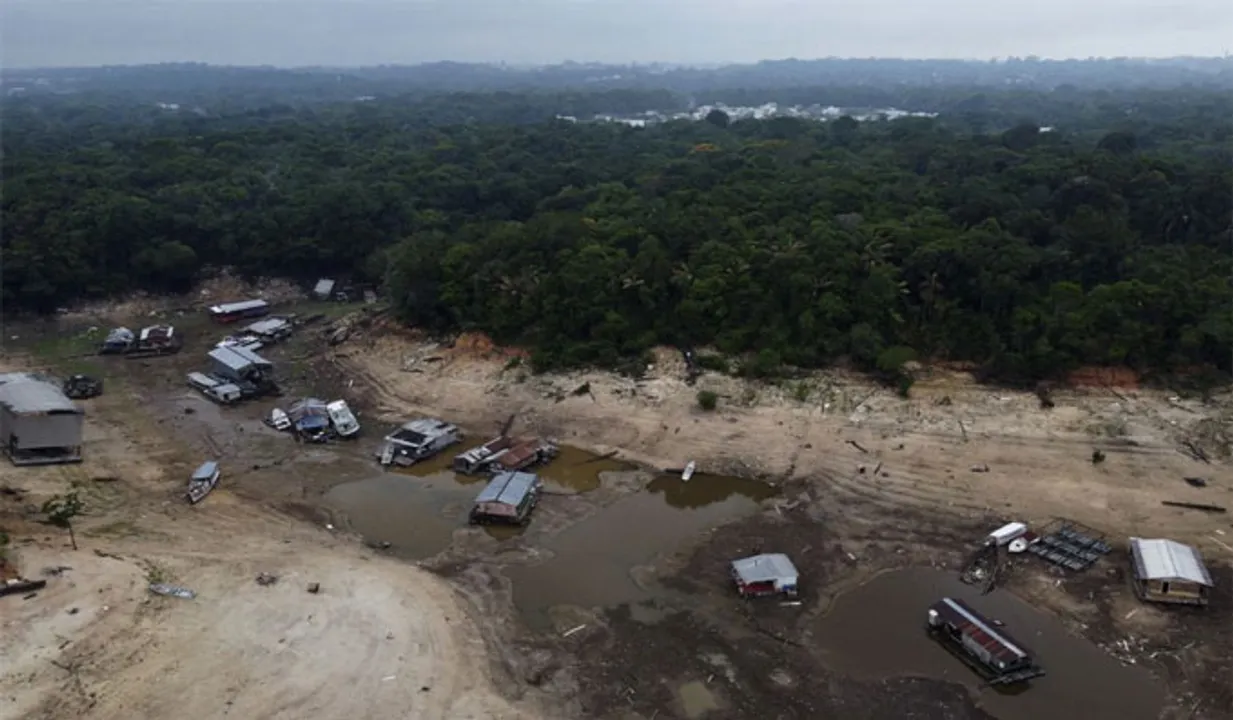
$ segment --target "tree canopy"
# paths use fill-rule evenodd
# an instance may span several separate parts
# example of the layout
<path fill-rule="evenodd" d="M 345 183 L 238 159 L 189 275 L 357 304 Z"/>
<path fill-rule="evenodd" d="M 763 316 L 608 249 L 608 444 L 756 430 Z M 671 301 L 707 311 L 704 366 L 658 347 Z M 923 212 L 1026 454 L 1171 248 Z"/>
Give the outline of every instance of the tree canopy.
<path fill-rule="evenodd" d="M 476 329 L 533 348 L 536 365 L 616 364 L 656 344 L 711 345 L 726 353 L 753 355 L 758 366 L 815 366 L 846 357 L 872 370 L 898 357 L 974 361 L 996 377 L 1025 379 L 1051 376 L 1083 364 L 1123 364 L 1146 370 L 1229 369 L 1233 353 L 1233 205 L 1228 98 L 1195 90 L 1181 106 L 1144 91 L 1142 106 L 1081 100 L 1075 92 L 1037 96 L 1013 122 L 1007 95 L 981 91 L 953 100 L 941 116 L 864 123 L 847 116 L 826 123 L 787 117 L 668 122 L 645 127 L 551 119 L 563 97 L 592 109 L 602 102 L 587 94 L 454 96 L 158 118 L 139 110 L 37 100 L 7 108 L 3 166 L 4 309 L 49 310 L 69 302 L 142 288 L 175 291 L 191 286 L 203 266 L 232 266 L 250 275 L 280 275 L 305 280 L 342 273 L 383 283 L 405 320 L 442 331 Z M 482 121 L 458 112 L 448 97 L 485 109 Z"/>

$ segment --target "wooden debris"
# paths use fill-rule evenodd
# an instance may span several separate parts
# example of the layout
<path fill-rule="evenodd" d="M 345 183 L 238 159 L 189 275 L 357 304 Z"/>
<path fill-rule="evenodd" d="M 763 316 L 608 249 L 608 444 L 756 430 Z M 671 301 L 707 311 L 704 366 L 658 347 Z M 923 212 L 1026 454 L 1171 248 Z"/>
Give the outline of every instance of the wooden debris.
<path fill-rule="evenodd" d="M 1162 501 L 1162 505 L 1166 506 L 1197 510 L 1214 513 L 1227 513 L 1227 508 L 1215 505 L 1174 501 Z"/>

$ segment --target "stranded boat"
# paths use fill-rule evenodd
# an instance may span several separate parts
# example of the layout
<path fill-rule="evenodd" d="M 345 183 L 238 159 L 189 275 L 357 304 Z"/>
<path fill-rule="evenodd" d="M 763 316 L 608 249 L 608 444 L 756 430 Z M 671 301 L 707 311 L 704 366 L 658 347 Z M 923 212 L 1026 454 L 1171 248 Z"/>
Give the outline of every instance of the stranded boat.
<path fill-rule="evenodd" d="M 190 504 L 196 504 L 206 497 L 217 485 L 220 475 L 220 469 L 217 461 L 209 461 L 202 464 L 192 475 L 188 483 L 187 498 Z"/>
<path fill-rule="evenodd" d="M 1037 665 L 1026 648 L 962 601 L 944 597 L 929 608 L 927 616 L 927 631 L 957 657 L 979 674 L 991 685 L 1008 685 L 1024 682 L 1044 675 L 1045 671 Z"/>
<path fill-rule="evenodd" d="M 691 479 L 695 472 L 697 467 L 695 461 L 690 461 L 682 471 L 681 476 L 682 481 L 687 482 Z"/>

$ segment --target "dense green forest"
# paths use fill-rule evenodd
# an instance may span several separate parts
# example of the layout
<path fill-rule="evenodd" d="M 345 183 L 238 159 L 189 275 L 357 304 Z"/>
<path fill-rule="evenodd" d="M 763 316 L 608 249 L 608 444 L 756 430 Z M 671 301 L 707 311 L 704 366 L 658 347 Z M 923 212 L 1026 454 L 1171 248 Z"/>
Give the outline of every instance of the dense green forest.
<path fill-rule="evenodd" d="M 617 90 L 618 95 L 442 95 L 302 108 L 269 107 L 213 116 L 83 104 L 79 99 L 34 98 L 5 107 L 3 147 L 3 295 L 5 310 L 47 311 L 71 302 L 142 288 L 177 292 L 190 286 L 205 266 L 233 266 L 250 275 L 282 275 L 307 281 L 324 274 L 381 282 L 408 321 L 440 330 L 475 329 L 534 348 L 536 365 L 617 364 L 654 344 L 705 345 L 748 358 L 747 371 L 765 374 L 784 364 L 812 366 L 847 358 L 864 367 L 885 368 L 911 357 L 974 361 L 996 378 L 1029 379 L 1055 375 L 1082 364 L 1124 364 L 1147 370 L 1231 369 L 1233 358 L 1233 158 L 1227 94 L 1193 89 L 1085 97 L 1074 90 L 1023 95 L 1016 122 L 1010 92 L 947 90 L 949 109 L 938 117 L 861 123 L 847 116 L 827 123 L 791 118 L 734 122 L 718 111 L 703 122 L 675 121 L 646 127 L 548 120 L 564 100 L 600 113 L 608 102 L 638 104 L 641 91 Z M 734 103 L 753 91 L 730 91 Z"/>

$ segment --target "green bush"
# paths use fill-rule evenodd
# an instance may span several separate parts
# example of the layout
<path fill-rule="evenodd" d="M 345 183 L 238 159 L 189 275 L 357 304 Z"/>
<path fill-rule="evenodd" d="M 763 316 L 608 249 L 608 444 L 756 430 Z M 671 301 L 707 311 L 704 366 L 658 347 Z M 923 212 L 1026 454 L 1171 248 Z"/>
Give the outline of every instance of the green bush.
<path fill-rule="evenodd" d="M 710 412 L 716 409 L 718 401 L 718 396 L 715 392 L 707 390 L 702 390 L 697 393 L 697 401 L 698 405 L 702 410 Z"/>

